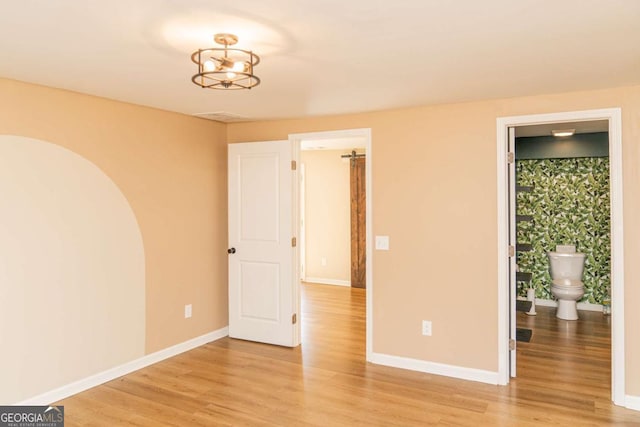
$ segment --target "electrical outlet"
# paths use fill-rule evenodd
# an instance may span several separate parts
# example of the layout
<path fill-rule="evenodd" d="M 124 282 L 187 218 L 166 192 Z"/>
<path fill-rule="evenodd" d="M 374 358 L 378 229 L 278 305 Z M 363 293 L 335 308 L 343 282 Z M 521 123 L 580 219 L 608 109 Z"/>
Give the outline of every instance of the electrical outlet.
<path fill-rule="evenodd" d="M 192 304 L 186 304 L 184 308 L 184 317 L 187 318 L 191 318 L 192 316 Z"/>
<path fill-rule="evenodd" d="M 431 336 L 432 334 L 432 322 L 427 320 L 423 320 L 422 323 L 422 335 L 427 336 Z"/>

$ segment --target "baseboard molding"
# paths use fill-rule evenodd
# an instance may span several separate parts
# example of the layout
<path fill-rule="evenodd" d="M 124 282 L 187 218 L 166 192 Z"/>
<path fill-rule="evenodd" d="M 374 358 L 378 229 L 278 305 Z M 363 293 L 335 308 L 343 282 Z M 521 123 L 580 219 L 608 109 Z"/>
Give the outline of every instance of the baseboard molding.
<path fill-rule="evenodd" d="M 598 304 L 594 304 L 585 302 L 581 302 L 577 303 L 577 310 L 602 312 L 604 310 L 603 309 L 602 305 Z"/>
<path fill-rule="evenodd" d="M 632 410 L 639 411 L 640 411 L 640 396 L 636 396 L 626 395 L 625 398 L 625 407 Z"/>
<path fill-rule="evenodd" d="M 20 406 L 33 405 L 47 405 L 102 384 L 127 374 L 198 347 L 213 341 L 215 341 L 228 335 L 228 326 L 220 329 L 167 348 L 96 374 L 22 401 L 15 404 Z"/>
<path fill-rule="evenodd" d="M 372 353 L 371 357 L 369 361 L 376 364 L 405 369 L 460 379 L 479 382 L 496 385 L 498 384 L 498 372 L 495 372 L 456 366 L 431 362 L 415 359 L 377 353 Z"/>
<path fill-rule="evenodd" d="M 537 299 L 536 297 L 535 303 L 540 306 L 555 307 L 557 307 L 557 303 L 555 300 Z"/>
<path fill-rule="evenodd" d="M 311 277 L 307 277 L 304 281 L 308 283 L 323 284 L 330 285 L 343 286 L 350 287 L 352 283 L 348 280 L 327 279 L 323 278 Z"/>
<path fill-rule="evenodd" d="M 602 305 L 598 304 L 593 304 L 585 302 L 577 302 L 577 310 L 602 312 Z M 557 301 L 553 300 L 541 299 L 536 299 L 536 305 L 543 306 L 553 307 L 557 307 Z"/>

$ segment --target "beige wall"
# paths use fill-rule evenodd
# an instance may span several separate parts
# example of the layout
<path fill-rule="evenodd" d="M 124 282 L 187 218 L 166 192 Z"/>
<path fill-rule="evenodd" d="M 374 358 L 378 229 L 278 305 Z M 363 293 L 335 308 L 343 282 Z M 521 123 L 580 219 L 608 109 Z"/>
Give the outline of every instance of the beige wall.
<path fill-rule="evenodd" d="M 640 311 L 632 309 L 640 303 L 639 277 L 634 266 L 640 254 L 640 224 L 634 220 L 640 208 L 639 146 L 640 130 L 640 87 L 615 89 L 414 108 L 387 112 L 304 119 L 231 124 L 228 128 L 228 142 L 279 139 L 287 138 L 287 134 L 356 128 L 372 128 L 373 234 L 390 236 L 390 252 L 374 252 L 373 287 L 374 352 L 382 353 L 497 372 L 497 200 L 496 117 L 615 107 L 622 107 L 623 118 L 625 278 L 626 393 L 640 396 L 640 359 L 631 356 L 640 354 Z M 433 320 L 433 337 L 423 337 L 420 332 L 421 319 Z"/>
<path fill-rule="evenodd" d="M 145 351 L 150 353 L 227 325 L 226 250 L 226 142 L 282 139 L 293 133 L 370 127 L 372 131 L 373 234 L 390 235 L 391 251 L 374 253 L 374 348 L 376 352 L 493 371 L 497 371 L 497 230 L 496 117 L 614 107 L 622 107 L 623 132 L 625 271 L 627 394 L 640 396 L 640 338 L 640 311 L 634 309 L 640 302 L 639 277 L 634 265 L 640 254 L 640 226 L 635 219 L 640 209 L 640 87 L 626 88 L 416 108 L 377 113 L 225 125 L 123 103 L 0 79 L 0 134 L 27 136 L 65 147 L 97 166 L 115 183 L 131 206 L 141 232 L 145 255 Z M 433 337 L 420 336 L 420 320 L 433 320 Z M 193 303 L 194 318 L 183 320 L 183 305 Z"/>
<path fill-rule="evenodd" d="M 227 326 L 227 281 L 226 157 L 225 125 L 182 115 L 9 80 L 0 79 L 0 134 L 24 136 L 49 142 L 67 148 L 96 166 L 118 187 L 131 207 L 141 232 L 145 258 L 145 352 L 150 353 Z M 184 320 L 184 304 L 193 303 L 193 318 Z M 49 391 L 50 385 L 44 383 L 33 388 L 33 393 Z M 83 377 L 87 373 L 80 367 L 69 376 Z M 75 348 L 64 348 L 61 357 L 71 356 Z M 14 322 L 2 317 L 0 322 Z M 33 316 L 48 316 L 37 312 Z M 3 371 L 12 367 L 2 366 Z"/>
<path fill-rule="evenodd" d="M 305 263 L 306 277 L 317 279 L 327 279 L 343 282 L 350 282 L 350 173 L 349 162 L 340 157 L 347 150 L 313 150 L 302 152 L 300 159 L 305 168 L 305 221 L 306 229 L 305 246 L 306 258 Z M 321 264 L 323 257 L 326 261 L 326 265 Z"/>

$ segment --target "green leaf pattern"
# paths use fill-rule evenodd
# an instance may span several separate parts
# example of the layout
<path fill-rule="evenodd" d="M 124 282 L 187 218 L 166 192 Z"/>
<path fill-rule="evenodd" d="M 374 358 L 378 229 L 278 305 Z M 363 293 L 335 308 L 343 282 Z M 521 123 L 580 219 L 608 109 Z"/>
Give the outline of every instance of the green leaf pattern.
<path fill-rule="evenodd" d="M 532 193 L 518 192 L 517 197 L 517 214 L 533 216 L 533 222 L 521 222 L 517 224 L 517 242 L 522 243 L 532 243 L 533 251 L 517 253 L 517 261 L 520 271 L 533 273 L 531 284 L 535 289 L 537 298 L 553 299 L 550 290 L 550 278 L 546 253 L 559 244 L 575 244 L 578 251 L 586 254 L 584 276 L 585 294 L 582 301 L 600 305 L 607 294 L 610 283 L 610 206 L 609 183 L 609 158 L 581 158 L 526 160 L 517 160 L 516 165 L 518 186 L 534 186 Z M 530 284 L 518 282 L 518 295 L 525 296 Z"/>

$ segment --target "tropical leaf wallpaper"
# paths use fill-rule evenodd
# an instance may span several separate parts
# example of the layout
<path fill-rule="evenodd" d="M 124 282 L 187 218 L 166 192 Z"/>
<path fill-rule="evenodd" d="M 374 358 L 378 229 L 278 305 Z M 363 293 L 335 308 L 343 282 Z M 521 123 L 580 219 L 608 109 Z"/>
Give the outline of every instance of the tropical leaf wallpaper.
<path fill-rule="evenodd" d="M 518 222 L 517 227 L 517 243 L 531 243 L 534 249 L 529 252 L 518 252 L 517 263 L 521 272 L 532 272 L 531 284 L 535 289 L 537 298 L 552 299 L 546 251 L 555 250 L 556 244 L 575 244 L 578 251 L 586 254 L 585 271 L 583 277 L 585 292 L 582 301 L 600 305 L 610 286 L 610 210 L 609 187 L 609 158 L 583 158 L 516 160 L 517 185 L 534 187 L 531 192 L 518 192 L 517 197 L 517 213 L 521 215 L 533 215 L 533 222 Z M 518 283 L 518 295 L 525 296 L 529 284 Z"/>

